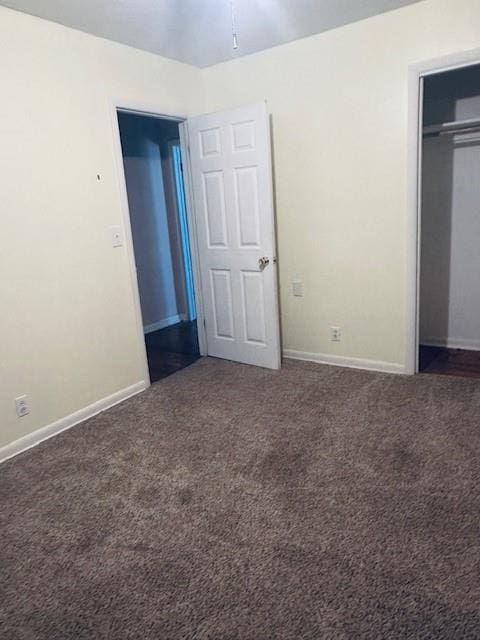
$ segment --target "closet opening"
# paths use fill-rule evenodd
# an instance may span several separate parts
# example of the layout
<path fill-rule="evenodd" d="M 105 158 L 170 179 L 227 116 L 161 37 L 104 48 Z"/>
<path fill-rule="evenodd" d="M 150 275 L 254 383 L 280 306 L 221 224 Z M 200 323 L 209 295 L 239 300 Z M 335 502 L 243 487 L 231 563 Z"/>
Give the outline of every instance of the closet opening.
<path fill-rule="evenodd" d="M 125 111 L 117 110 L 136 269 L 143 327 L 150 380 L 153 383 L 191 364 L 200 358 L 192 264 L 180 141 L 179 121 Z"/>
<path fill-rule="evenodd" d="M 480 377 L 480 65 L 474 65 L 425 76 L 423 82 L 423 130 L 421 154 L 419 297 L 418 359 L 420 372 L 475 377 Z"/>

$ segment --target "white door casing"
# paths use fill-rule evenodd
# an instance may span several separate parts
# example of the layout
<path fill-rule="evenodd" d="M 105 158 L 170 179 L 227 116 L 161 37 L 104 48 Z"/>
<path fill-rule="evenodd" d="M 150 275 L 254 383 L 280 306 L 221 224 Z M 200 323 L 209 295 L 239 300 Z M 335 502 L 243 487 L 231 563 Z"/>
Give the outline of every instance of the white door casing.
<path fill-rule="evenodd" d="M 205 319 L 208 355 L 275 369 L 279 369 L 281 361 L 276 258 L 269 119 L 265 102 L 232 110 L 195 117 L 187 120 L 191 175 L 197 233 L 198 252 Z M 262 267 L 262 258 L 267 258 L 268 263 Z"/>

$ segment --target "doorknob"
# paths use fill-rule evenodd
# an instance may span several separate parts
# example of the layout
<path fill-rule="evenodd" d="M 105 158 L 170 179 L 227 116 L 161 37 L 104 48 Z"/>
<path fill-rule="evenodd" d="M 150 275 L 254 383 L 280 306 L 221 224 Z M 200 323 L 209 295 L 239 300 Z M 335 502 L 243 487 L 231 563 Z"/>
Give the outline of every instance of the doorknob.
<path fill-rule="evenodd" d="M 269 265 L 270 261 L 268 257 L 263 257 L 258 260 L 259 268 L 262 272 L 265 268 L 265 267 Z"/>

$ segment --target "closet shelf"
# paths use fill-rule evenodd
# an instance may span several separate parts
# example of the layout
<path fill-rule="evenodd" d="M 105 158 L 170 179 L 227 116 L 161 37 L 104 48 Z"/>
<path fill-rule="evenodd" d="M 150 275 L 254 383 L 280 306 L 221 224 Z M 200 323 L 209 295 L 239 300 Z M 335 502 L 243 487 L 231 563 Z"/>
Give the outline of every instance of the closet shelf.
<path fill-rule="evenodd" d="M 430 136 L 468 133 L 476 131 L 480 131 L 480 118 L 448 122 L 436 125 L 423 126 L 423 136 Z"/>

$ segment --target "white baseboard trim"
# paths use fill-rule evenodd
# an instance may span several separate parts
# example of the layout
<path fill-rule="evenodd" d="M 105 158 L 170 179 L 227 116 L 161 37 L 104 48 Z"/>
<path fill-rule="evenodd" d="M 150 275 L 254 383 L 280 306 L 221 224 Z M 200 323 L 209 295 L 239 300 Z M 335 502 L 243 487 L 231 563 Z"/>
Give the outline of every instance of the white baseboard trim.
<path fill-rule="evenodd" d="M 328 354 L 314 353 L 292 350 L 284 350 L 282 355 L 286 358 L 307 361 L 336 366 L 373 371 L 400 374 L 406 374 L 406 367 L 402 364 L 364 359 Z"/>
<path fill-rule="evenodd" d="M 460 338 L 429 338 L 427 339 L 421 339 L 420 342 L 421 344 L 426 346 L 441 347 L 452 349 L 460 349 L 476 351 L 480 351 L 480 340 L 472 340 Z"/>
<path fill-rule="evenodd" d="M 16 440 L 0 449 L 0 463 L 4 462 L 9 459 L 74 426 L 108 409 L 132 396 L 144 391 L 149 385 L 144 381 L 140 381 L 111 395 L 39 429 Z"/>
<path fill-rule="evenodd" d="M 187 320 L 187 314 L 178 314 L 163 319 L 155 323 L 150 324 L 144 326 L 144 334 L 147 334 Z"/>

